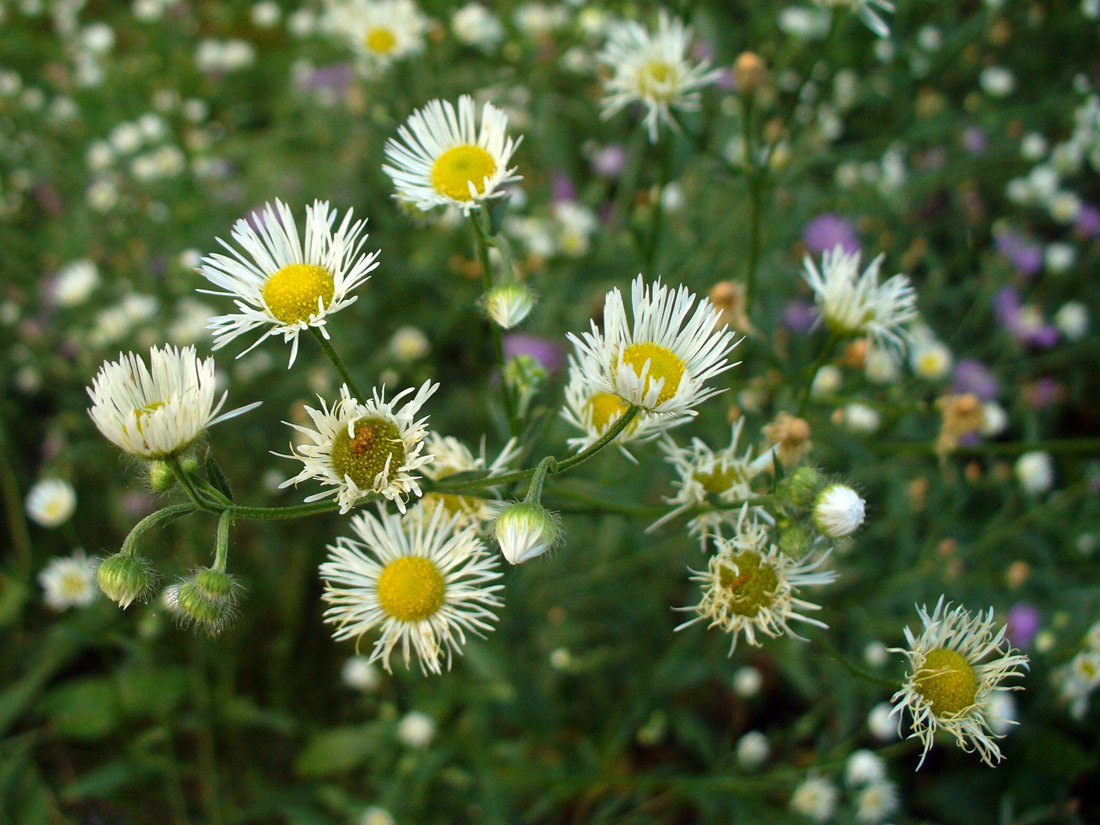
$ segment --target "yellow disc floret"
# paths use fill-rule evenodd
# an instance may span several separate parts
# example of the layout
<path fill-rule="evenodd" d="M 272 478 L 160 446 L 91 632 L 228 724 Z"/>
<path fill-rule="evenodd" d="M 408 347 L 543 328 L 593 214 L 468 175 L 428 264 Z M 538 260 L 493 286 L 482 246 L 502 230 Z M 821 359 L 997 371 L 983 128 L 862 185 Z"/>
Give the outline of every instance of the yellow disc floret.
<path fill-rule="evenodd" d="M 496 164 L 489 152 L 479 146 L 465 144 L 450 148 L 442 153 L 434 163 L 431 174 L 432 186 L 442 195 L 460 201 L 469 201 L 473 199 L 470 189 L 471 182 L 479 196 L 485 192 L 485 179 L 492 176 L 496 170 Z"/>
<path fill-rule="evenodd" d="M 728 468 L 724 470 L 719 466 L 707 473 L 697 472 L 693 474 L 693 478 L 703 487 L 706 492 L 718 495 L 730 490 L 735 480 L 735 474 L 733 468 Z"/>
<path fill-rule="evenodd" d="M 445 581 L 441 572 L 431 560 L 421 557 L 408 556 L 398 558 L 388 563 L 379 576 L 377 584 L 377 592 L 379 603 L 384 611 L 392 617 L 402 622 L 415 622 L 424 620 L 435 614 L 443 604 L 445 593 Z"/>
<path fill-rule="evenodd" d="M 667 401 L 674 396 L 678 388 L 685 369 L 683 361 L 671 351 L 654 343 L 644 342 L 630 345 L 623 353 L 622 360 L 633 368 L 636 375 L 640 378 L 647 360 L 650 365 L 642 395 L 648 393 L 652 382 L 664 378 L 664 383 L 656 403 L 658 405 Z"/>
<path fill-rule="evenodd" d="M 331 449 L 332 465 L 341 478 L 347 476 L 361 489 L 368 490 L 374 488 L 376 478 L 386 470 L 386 480 L 392 480 L 405 460 L 405 446 L 396 425 L 382 418 L 362 418 L 353 424 L 354 436 L 349 436 L 347 429 L 341 429 L 334 441 Z"/>
<path fill-rule="evenodd" d="M 293 324 L 308 320 L 310 316 L 317 314 L 320 308 L 327 308 L 334 296 L 335 288 L 333 276 L 323 267 L 306 264 L 288 264 L 272 275 L 264 285 L 262 295 L 265 303 L 276 319 L 285 324 Z"/>
<path fill-rule="evenodd" d="M 586 406 L 591 415 L 592 426 L 597 433 L 603 433 L 612 421 L 617 419 L 629 409 L 629 405 L 619 397 L 608 393 L 597 392 L 588 399 Z M 634 426 L 633 422 L 628 429 Z"/>
<path fill-rule="evenodd" d="M 729 612 L 751 618 L 756 616 L 773 602 L 779 580 L 775 569 L 769 564 L 765 563 L 759 554 L 751 552 L 743 552 L 730 558 L 730 563 L 722 566 L 719 572 L 719 597 L 723 599 Z"/>
<path fill-rule="evenodd" d="M 396 44 L 396 38 L 394 34 L 391 30 L 384 28 L 376 28 L 369 31 L 364 38 L 365 45 L 369 50 L 378 54 L 386 55 L 393 51 Z"/>
<path fill-rule="evenodd" d="M 975 671 L 966 658 L 956 651 L 944 648 L 937 648 L 929 652 L 925 657 L 923 665 L 916 673 L 913 680 L 917 691 L 928 703 L 931 709 L 937 716 L 957 714 L 973 705 L 977 694 L 978 680 Z"/>
<path fill-rule="evenodd" d="M 639 71 L 637 77 L 638 88 L 642 95 L 660 100 L 667 100 L 674 97 L 678 84 L 679 73 L 676 67 L 663 61 L 655 60 L 646 63 Z"/>

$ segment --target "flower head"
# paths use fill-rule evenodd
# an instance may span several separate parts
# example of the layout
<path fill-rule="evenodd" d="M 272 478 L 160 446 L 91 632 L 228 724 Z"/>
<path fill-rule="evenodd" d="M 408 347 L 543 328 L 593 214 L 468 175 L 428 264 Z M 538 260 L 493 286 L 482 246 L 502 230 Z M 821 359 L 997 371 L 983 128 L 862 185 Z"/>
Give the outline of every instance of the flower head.
<path fill-rule="evenodd" d="M 289 424 L 312 442 L 293 446 L 291 454 L 281 456 L 299 460 L 305 465 L 299 474 L 283 482 L 281 488 L 310 479 L 316 479 L 331 488 L 305 498 L 307 502 L 334 496 L 338 498 L 341 513 L 346 513 L 363 497 L 375 494 L 395 502 L 403 513 L 410 493 L 420 496 L 421 491 L 414 471 L 432 461 L 432 456 L 423 454 L 427 417 L 415 420 L 419 410 L 440 385 L 426 381 L 412 398 L 399 405 L 415 389 L 409 388 L 399 393 L 388 402 L 375 389 L 373 397 L 362 403 L 352 396 L 346 384 L 341 387 L 340 398 L 330 409 L 322 399 L 320 409 L 305 407 L 314 427 Z"/>
<path fill-rule="evenodd" d="M 539 504 L 527 501 L 499 503 L 494 507 L 495 514 L 494 534 L 503 556 L 512 564 L 516 565 L 544 554 L 562 541 L 563 534 L 559 517 Z"/>
<path fill-rule="evenodd" d="M 687 56 L 693 33 L 679 20 L 660 10 L 656 33 L 633 21 L 618 22 L 609 28 L 607 45 L 598 56 L 599 62 L 610 68 L 613 74 L 606 82 L 606 95 L 603 101 L 603 117 L 609 117 L 632 103 L 641 102 L 649 109 L 644 120 L 651 142 L 657 142 L 659 124 L 663 121 L 675 128 L 671 110 L 692 111 L 699 109 L 699 90 L 716 82 L 722 75 L 721 71 L 708 71 L 709 63 L 705 60 L 694 65 Z"/>
<path fill-rule="evenodd" d="M 350 209 L 335 230 L 337 212 L 319 199 L 306 208 L 305 242 L 301 240 L 290 207 L 278 200 L 246 219 L 238 220 L 230 233 L 243 252 L 218 239 L 230 254 L 214 253 L 203 258 L 198 272 L 223 291 L 199 290 L 232 298 L 240 312 L 211 318 L 215 350 L 255 328 L 266 330 L 241 356 L 270 336 L 282 335 L 285 342 L 292 344 L 290 364 L 296 359 L 299 332 L 316 327 L 327 337 L 326 318 L 357 300 L 350 292 L 369 278 L 369 273 L 377 267 L 378 252 L 363 254 L 365 219 L 353 223 Z"/>
<path fill-rule="evenodd" d="M 33 485 L 26 496 L 25 507 L 28 517 L 41 526 L 48 528 L 58 527 L 66 522 L 75 511 L 77 500 L 74 488 L 67 480 L 56 478 L 47 478 L 39 481 Z"/>
<path fill-rule="evenodd" d="M 534 307 L 536 300 L 534 293 L 522 283 L 513 281 L 495 286 L 482 298 L 482 304 L 489 318 L 503 329 L 510 329 L 516 326 L 526 318 Z"/>
<path fill-rule="evenodd" d="M 178 349 L 167 345 L 164 349 L 151 348 L 148 368 L 140 357 L 132 353 L 121 355 L 118 362 L 105 362 L 88 390 L 93 402 L 89 413 L 100 432 L 114 444 L 130 454 L 151 459 L 174 457 L 200 437 L 208 427 L 251 410 L 260 404 L 252 404 L 218 416 L 227 394 L 215 401 L 214 358 L 198 360 L 194 346 Z"/>
<path fill-rule="evenodd" d="M 38 575 L 38 580 L 44 592 L 45 603 L 54 610 L 61 611 L 73 607 L 85 607 L 94 600 L 96 593 L 94 563 L 85 556 L 84 550 L 78 549 L 70 557 L 54 557 Z"/>
<path fill-rule="evenodd" d="M 853 489 L 841 484 L 831 484 L 818 494 L 813 509 L 813 521 L 818 530 L 828 538 L 837 539 L 849 536 L 863 524 L 865 513 L 865 502 Z"/>
<path fill-rule="evenodd" d="M 449 670 L 453 653 L 460 653 L 468 631 L 480 636 L 496 618 L 491 609 L 500 607 L 499 584 L 490 584 L 501 576 L 495 556 L 489 554 L 473 525 L 456 530 L 456 518 L 445 519 L 442 507 L 429 517 L 418 510 L 402 517 L 380 510 L 378 516 L 361 512 L 350 522 L 357 538 L 340 538 L 329 550 L 328 560 L 319 568 L 327 589 L 323 598 L 331 605 L 325 612 L 326 621 L 335 625 L 334 639 L 358 638 L 375 629 L 381 630 L 370 657 L 390 671 L 390 656 L 399 645 L 407 667 L 415 653 L 423 672 L 441 673 L 444 658 Z"/>
<path fill-rule="evenodd" d="M 835 580 L 836 574 L 830 571 L 816 572 L 827 557 L 827 553 L 815 559 L 792 560 L 770 541 L 767 527 L 747 518 L 748 508 L 746 504 L 731 538 L 716 538 L 717 551 L 710 559 L 706 571 L 693 571 L 692 580 L 703 584 L 703 597 L 697 606 L 676 609 L 696 612 L 697 616 L 676 628 L 680 629 L 707 619 L 709 627 L 718 627 L 732 635 L 730 655 L 735 649 L 741 633 L 750 645 L 758 646 L 757 633 L 774 638 L 786 633 L 800 639 L 788 624 L 793 620 L 824 627 L 823 622 L 804 616 L 803 612 L 818 610 L 819 606 L 798 598 L 800 587 L 827 584 Z"/>
<path fill-rule="evenodd" d="M 849 254 L 839 245 L 824 254 L 820 272 L 810 257 L 806 256 L 804 278 L 814 291 L 817 304 L 827 326 L 837 334 L 847 336 L 868 335 L 877 343 L 889 342 L 902 349 L 904 344 L 902 325 L 916 317 L 916 295 L 907 276 L 898 274 L 879 285 L 879 270 L 884 259 L 884 253 L 874 259 L 861 274 L 859 270 L 861 256 L 859 252 Z"/>
<path fill-rule="evenodd" d="M 415 112 L 398 131 L 399 140 L 390 138 L 384 151 L 388 162 L 383 168 L 394 180 L 398 198 L 410 202 L 425 211 L 437 205 L 455 205 L 467 213 L 489 199 L 502 196 L 502 185 L 520 179 L 508 165 L 521 140 L 506 137 L 507 117 L 502 110 L 488 103 L 483 107 L 479 128 L 473 98 L 464 94 L 459 100 L 457 109 L 448 101 L 434 100 Z"/>
<path fill-rule="evenodd" d="M 370 67 L 381 67 L 407 56 L 421 52 L 424 47 L 423 34 L 428 22 L 412 0 L 340 0 L 329 9 L 327 22 L 332 31 L 346 38 L 354 50 Z"/>
<path fill-rule="evenodd" d="M 818 823 L 823 823 L 829 821 L 835 813 L 839 796 L 837 787 L 827 778 L 818 776 L 810 776 L 796 789 L 790 801 L 790 806 L 792 810 L 805 816 Z"/>
<path fill-rule="evenodd" d="M 648 287 L 640 274 L 632 284 L 632 325 L 628 322 L 621 292 L 616 287 L 605 297 L 603 333 L 593 321 L 590 331 L 579 337 L 569 334 L 577 353 L 576 363 L 590 392 L 603 393 L 628 404 L 638 405 L 647 413 L 672 418 L 695 415 L 695 407 L 721 390 L 706 387 L 706 382 L 733 366 L 726 357 L 735 345 L 733 333 L 724 328 L 716 329 L 718 312 L 709 301 L 703 301 L 692 311 L 697 297 L 682 286 L 674 291 L 657 281 Z"/>
<path fill-rule="evenodd" d="M 1019 668 L 1027 668 L 1028 658 L 1012 649 L 1005 639 L 1005 626 L 995 632 L 992 610 L 972 616 L 961 606 L 951 609 L 942 596 L 930 615 L 925 606 L 918 609 L 923 628 L 919 636 L 905 629 L 908 648 L 890 649 L 909 658 L 910 671 L 901 689 L 892 697 L 893 713 L 899 717 L 906 708 L 912 717 L 913 737 L 919 737 L 924 747 L 921 764 L 932 746 L 935 732 L 942 729 L 952 735 L 965 752 L 977 751 L 984 762 L 992 766 L 1002 759 L 990 721 L 990 703 L 992 692 L 1001 687 L 1006 678 L 1023 676 Z"/>

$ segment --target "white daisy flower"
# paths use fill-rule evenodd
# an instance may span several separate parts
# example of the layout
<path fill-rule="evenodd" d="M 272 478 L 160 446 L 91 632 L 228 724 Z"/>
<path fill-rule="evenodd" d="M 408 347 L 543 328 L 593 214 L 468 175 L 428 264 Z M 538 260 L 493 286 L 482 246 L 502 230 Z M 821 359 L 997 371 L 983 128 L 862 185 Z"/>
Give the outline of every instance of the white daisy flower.
<path fill-rule="evenodd" d="M 897 788 L 892 782 L 881 780 L 867 785 L 856 794 L 856 817 L 859 822 L 873 824 L 882 822 L 897 810 L 899 802 Z"/>
<path fill-rule="evenodd" d="M 805 259 L 805 279 L 815 293 L 815 300 L 828 327 L 837 334 L 846 336 L 867 335 L 877 344 L 891 343 L 902 350 L 905 346 L 903 324 L 917 317 L 915 292 L 907 276 L 899 274 L 879 285 L 879 270 L 885 256 L 880 253 L 860 275 L 860 252 L 849 254 L 839 245 L 824 254 L 820 272 L 809 255 Z"/>
<path fill-rule="evenodd" d="M 434 459 L 423 468 L 424 477 L 437 482 L 459 473 L 484 471 L 490 476 L 504 473 L 519 452 L 517 439 L 511 439 L 492 463 L 487 462 L 484 438 L 479 455 L 475 457 L 468 447 L 453 437 L 430 432 L 426 440 L 427 449 Z M 451 493 L 436 493 L 428 492 L 421 500 L 422 505 L 429 513 L 440 507 L 446 510 L 449 516 L 456 516 L 459 527 L 473 524 L 480 527 L 492 517 L 491 505 L 494 500 Z"/>
<path fill-rule="evenodd" d="M 741 418 L 733 427 L 729 446 L 715 451 L 695 437 L 687 447 L 678 447 L 672 439 L 667 437 L 658 445 L 680 477 L 679 481 L 672 482 L 677 494 L 665 500 L 676 507 L 648 528 L 650 532 L 669 520 L 689 510 L 706 504 L 710 495 L 715 495 L 722 503 L 732 504 L 752 497 L 751 480 L 773 465 L 773 448 L 753 460 L 753 446 L 747 447 L 743 454 L 738 455 L 738 443 L 745 419 Z M 688 533 L 699 537 L 704 544 L 707 536 L 720 534 L 721 525 L 734 523 L 738 518 L 737 512 L 729 509 L 701 513 L 688 523 Z M 761 509 L 756 515 L 765 518 L 765 512 Z"/>
<path fill-rule="evenodd" d="M 429 21 L 411 0 L 343 0 L 332 5 L 328 11 L 325 24 L 331 32 L 346 39 L 357 53 L 371 66 L 382 67 L 398 59 L 421 52 L 424 48 L 424 32 Z"/>
<path fill-rule="evenodd" d="M 809 818 L 818 823 L 828 822 L 834 816 L 837 806 L 839 794 L 836 786 L 826 778 L 818 776 L 810 776 L 795 790 L 790 801 L 790 806 L 792 810 Z"/>
<path fill-rule="evenodd" d="M 352 304 L 358 297 L 348 294 L 369 278 L 369 273 L 377 267 L 378 252 L 363 254 L 365 219 L 353 223 L 350 209 L 335 230 L 337 213 L 321 200 L 306 208 L 305 241 L 301 240 L 290 208 L 278 199 L 248 219 L 237 220 L 231 234 L 244 253 L 218 238 L 229 254 L 214 253 L 203 258 L 199 273 L 224 291 L 199 290 L 232 298 L 240 312 L 212 318 L 208 327 L 214 332 L 214 350 L 257 328 L 266 328 L 262 336 L 239 355 L 249 352 L 268 337 L 281 334 L 285 342 L 292 344 L 290 364 L 296 359 L 299 332 L 315 327 L 327 338 L 326 317 Z"/>
<path fill-rule="evenodd" d="M 414 653 L 423 672 L 440 673 L 445 658 L 447 669 L 466 640 L 466 631 L 481 636 L 497 618 L 491 610 L 502 605 L 498 592 L 504 585 L 489 584 L 500 577 L 496 555 L 490 553 L 472 525 L 456 530 L 456 517 L 445 519 L 442 507 L 429 517 L 418 510 L 402 518 L 379 509 L 379 514 L 360 513 L 350 521 L 358 539 L 341 538 L 329 550 L 328 560 L 319 568 L 327 590 L 322 598 L 331 605 L 325 612 L 325 620 L 337 626 L 333 637 L 338 640 L 358 638 L 377 628 L 381 635 L 375 642 L 369 661 L 379 661 L 390 672 L 390 656 L 398 646 L 408 667 Z"/>
<path fill-rule="evenodd" d="M 77 498 L 73 486 L 66 480 L 56 478 L 42 479 L 33 485 L 26 496 L 25 507 L 28 517 L 38 525 L 48 528 L 55 528 L 65 523 L 72 515 L 76 508 Z"/>
<path fill-rule="evenodd" d="M 506 137 L 507 117 L 502 110 L 488 103 L 483 106 L 479 128 L 473 100 L 469 95 L 459 97 L 457 112 L 449 101 L 434 100 L 415 112 L 398 131 L 399 140 L 390 138 L 384 151 L 388 162 L 383 168 L 394 180 L 398 199 L 410 202 L 425 212 L 438 205 L 455 205 L 466 213 L 480 206 L 481 202 L 504 194 L 500 187 L 521 178 L 508 165 L 521 140 Z"/>
<path fill-rule="evenodd" d="M 1002 759 L 991 724 L 991 695 L 995 689 L 1022 689 L 1018 687 L 1002 687 L 1001 683 L 1008 677 L 1023 677 L 1020 668 L 1028 669 L 1028 658 L 1014 650 L 1005 640 L 1005 626 L 995 631 L 992 610 L 972 616 L 961 606 L 951 610 L 942 595 L 930 616 L 925 606 L 918 609 L 924 630 L 917 637 L 906 627 L 907 648 L 892 648 L 891 652 L 903 653 L 909 660 L 911 670 L 903 686 L 892 698 L 893 714 L 898 716 L 899 726 L 903 710 L 907 708 L 912 718 L 913 737 L 919 737 L 924 747 L 921 764 L 932 746 L 935 733 L 941 729 L 951 734 L 965 752 L 977 751 L 984 762 L 992 766 Z"/>
<path fill-rule="evenodd" d="M 400 741 L 408 747 L 419 749 L 427 747 L 434 737 L 436 729 L 435 721 L 429 716 L 419 711 L 410 711 L 398 722 L 397 734 Z"/>
<path fill-rule="evenodd" d="M 93 401 L 89 414 L 102 434 L 114 444 L 129 453 L 143 458 L 158 459 L 176 456 L 202 435 L 208 427 L 254 409 L 259 402 L 217 416 L 225 401 L 227 392 L 215 400 L 215 365 L 212 357 L 199 361 L 194 347 L 178 348 L 167 346 L 162 349 L 151 348 L 149 368 L 135 353 L 122 354 L 118 362 L 104 362 L 88 391 Z"/>
<path fill-rule="evenodd" d="M 890 37 L 890 26 L 880 17 L 880 12 L 893 13 L 896 7 L 888 0 L 816 0 L 817 5 L 826 8 L 845 9 L 856 13 L 860 19 L 873 33 L 882 38 Z"/>
<path fill-rule="evenodd" d="M 38 580 L 44 592 L 44 602 L 51 608 L 57 611 L 65 610 L 71 607 L 83 607 L 88 605 L 94 600 L 97 590 L 95 583 L 94 561 L 86 557 L 82 549 L 78 549 L 69 557 L 54 557 L 38 575 Z"/>
<path fill-rule="evenodd" d="M 643 103 L 648 110 L 644 120 L 651 142 L 657 142 L 659 124 L 663 121 L 678 129 L 670 110 L 694 111 L 699 109 L 699 90 L 718 81 L 723 73 L 719 70 L 708 71 L 709 61 L 693 64 L 687 57 L 693 33 L 678 18 L 670 18 L 663 9 L 659 14 L 657 32 L 651 32 L 639 23 L 631 21 L 618 22 L 609 27 L 607 43 L 597 59 L 614 73 L 605 83 L 606 96 L 603 101 L 603 118 L 608 118 L 632 103 Z"/>
<path fill-rule="evenodd" d="M 583 371 L 591 393 L 604 392 L 641 407 L 648 413 L 663 416 L 695 416 L 695 407 L 721 390 L 704 387 L 707 381 L 733 366 L 725 358 L 735 345 L 733 333 L 724 326 L 717 330 L 719 311 L 708 301 L 701 301 L 692 313 L 697 297 L 682 286 L 673 291 L 658 281 L 648 288 L 640 274 L 632 284 L 633 328 L 628 323 L 621 293 L 617 287 L 607 294 L 604 307 L 604 333 L 592 321 L 591 330 L 579 338 L 571 333 L 567 335 L 576 347 L 578 357 L 575 363 Z"/>
<path fill-rule="evenodd" d="M 790 621 L 799 621 L 821 627 L 827 625 L 802 613 L 821 609 L 816 605 L 798 598 L 800 587 L 829 584 L 837 578 L 834 571 L 816 572 L 828 557 L 828 552 L 813 560 L 808 556 L 795 562 L 770 541 L 767 527 L 754 520 L 748 521 L 748 506 L 741 509 L 741 515 L 732 538 L 716 537 L 717 551 L 710 559 L 706 571 L 694 571 L 691 580 L 703 584 L 703 595 L 699 605 L 675 609 L 696 612 L 698 616 L 676 627 L 677 631 L 703 620 L 731 634 L 730 656 L 734 652 L 740 635 L 744 635 L 750 645 L 758 646 L 757 633 L 774 638 L 786 634 L 801 639 L 789 626 Z"/>
<path fill-rule="evenodd" d="M 286 422 L 313 442 L 292 447 L 292 454 L 279 456 L 301 460 L 305 467 L 299 474 L 279 484 L 283 488 L 312 478 L 331 488 L 306 497 L 305 501 L 310 502 L 336 496 L 342 513 L 348 512 L 360 499 L 373 494 L 392 500 L 403 513 L 410 494 L 421 495 L 418 478 L 413 472 L 433 461 L 433 455 L 423 453 L 427 417 L 415 420 L 419 410 L 440 385 L 426 381 L 412 398 L 399 407 L 399 402 L 415 390 L 409 387 L 387 402 L 376 389 L 372 398 L 363 403 L 354 398 L 346 385 L 341 386 L 340 399 L 330 408 L 321 399 L 321 409 L 305 408 L 313 423 L 313 428 Z"/>

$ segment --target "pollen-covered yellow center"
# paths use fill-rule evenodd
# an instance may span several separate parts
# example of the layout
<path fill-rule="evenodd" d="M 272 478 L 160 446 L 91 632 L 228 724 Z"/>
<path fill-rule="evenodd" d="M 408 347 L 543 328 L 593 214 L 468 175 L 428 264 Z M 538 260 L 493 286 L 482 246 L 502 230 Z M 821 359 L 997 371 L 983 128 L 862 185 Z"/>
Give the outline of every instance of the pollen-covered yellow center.
<path fill-rule="evenodd" d="M 143 418 L 158 409 L 164 407 L 166 402 L 162 401 L 155 401 L 147 404 L 134 410 L 136 421 L 136 427 L 139 435 L 144 438 L 143 425 Z M 125 425 L 123 429 L 125 433 Z"/>
<path fill-rule="evenodd" d="M 708 493 L 721 494 L 729 490 L 733 485 L 736 477 L 733 468 L 722 469 L 721 466 L 716 466 L 708 473 L 698 472 L 694 473 L 693 477 Z"/>
<path fill-rule="evenodd" d="M 468 201 L 473 199 L 470 190 L 471 182 L 479 196 L 485 192 L 485 179 L 492 176 L 496 170 L 496 164 L 489 152 L 479 146 L 466 144 L 450 148 L 442 153 L 434 163 L 431 174 L 432 186 L 442 195 L 459 201 Z"/>
<path fill-rule="evenodd" d="M 744 552 L 732 557 L 731 563 L 721 566 L 719 572 L 719 586 L 721 595 L 731 613 L 752 618 L 756 616 L 772 603 L 778 584 L 778 575 L 772 566 L 765 563 L 760 555 L 752 552 Z"/>
<path fill-rule="evenodd" d="M 968 661 L 957 651 L 938 647 L 926 654 L 923 666 L 915 673 L 914 682 L 917 691 L 927 702 L 936 716 L 958 714 L 974 704 L 978 687 L 978 680 L 975 671 Z"/>
<path fill-rule="evenodd" d="M 87 578 L 79 572 L 71 571 L 66 573 L 59 579 L 58 586 L 58 590 L 64 595 L 70 598 L 78 598 L 87 592 L 89 586 Z"/>
<path fill-rule="evenodd" d="M 431 560 L 422 557 L 406 556 L 389 562 L 378 577 L 377 594 L 380 605 L 385 612 L 394 618 L 404 622 L 414 622 L 427 619 L 437 612 L 444 602 L 445 590 L 445 581 L 441 572 Z"/>
<path fill-rule="evenodd" d="M 336 436 L 331 449 L 332 465 L 341 478 L 348 476 L 361 489 L 372 489 L 379 474 L 387 471 L 386 480 L 392 480 L 405 460 L 405 447 L 396 424 L 380 418 L 361 418 L 354 423 L 354 436 L 349 436 L 347 429 L 343 427 Z"/>
<path fill-rule="evenodd" d="M 637 78 L 639 89 L 643 96 L 653 97 L 662 100 L 667 100 L 674 96 L 676 89 L 676 81 L 679 74 L 676 67 L 663 61 L 654 60 L 648 62 L 642 66 L 638 73 Z"/>
<path fill-rule="evenodd" d="M 451 516 L 461 513 L 477 513 L 480 507 L 480 500 L 475 498 L 462 496 L 455 494 L 427 493 L 421 500 L 432 513 L 438 507 L 443 507 L 447 514 Z M 437 470 L 433 480 L 437 481 L 454 474 L 457 470 L 450 468 Z"/>
<path fill-rule="evenodd" d="M 591 422 L 594 429 L 597 433 L 603 433 L 612 421 L 617 419 L 629 409 L 629 405 L 619 397 L 610 393 L 598 392 L 590 397 L 586 403 L 586 408 L 591 414 Z M 626 427 L 626 432 L 632 431 L 636 426 L 636 421 L 631 423 Z"/>
<path fill-rule="evenodd" d="M 394 48 L 396 44 L 396 37 L 391 30 L 384 28 L 374 28 L 367 33 L 364 39 L 364 44 L 370 51 L 384 55 L 389 54 Z"/>
<path fill-rule="evenodd" d="M 645 342 L 630 345 L 623 353 L 622 360 L 633 368 L 636 375 L 640 378 L 647 360 L 650 365 L 642 395 L 649 392 L 651 383 L 664 378 L 664 383 L 656 403 L 658 405 L 667 401 L 674 396 L 678 388 L 685 369 L 684 363 L 676 354 L 665 348 L 653 343 Z"/>
<path fill-rule="evenodd" d="M 334 295 L 335 289 L 333 276 L 323 267 L 306 264 L 290 264 L 280 269 L 269 278 L 263 287 L 262 294 L 265 303 L 277 320 L 288 325 L 304 321 L 318 312 L 319 308 L 327 308 Z"/>

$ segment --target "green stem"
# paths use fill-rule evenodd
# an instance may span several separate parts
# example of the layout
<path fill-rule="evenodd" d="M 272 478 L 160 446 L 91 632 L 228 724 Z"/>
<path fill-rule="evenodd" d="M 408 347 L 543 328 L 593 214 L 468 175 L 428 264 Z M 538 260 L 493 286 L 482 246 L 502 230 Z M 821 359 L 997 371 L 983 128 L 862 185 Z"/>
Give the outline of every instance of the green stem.
<path fill-rule="evenodd" d="M 350 391 L 361 404 L 366 398 L 361 391 L 343 363 L 329 339 L 325 337 L 319 327 L 311 327 L 310 329 L 314 337 Z"/>
<path fill-rule="evenodd" d="M 807 407 L 816 375 L 827 362 L 832 355 L 842 337 L 835 332 L 831 332 L 825 347 L 811 368 L 810 374 L 805 386 L 796 411 L 796 417 L 802 417 Z"/>
<path fill-rule="evenodd" d="M 339 510 L 339 504 L 335 499 L 317 502 L 281 507 L 272 507 L 234 506 L 226 509 L 235 518 L 255 520 L 284 520 L 305 517 Z"/>
<path fill-rule="evenodd" d="M 229 540 L 229 532 L 233 519 L 233 512 L 230 508 L 222 511 L 219 520 L 216 542 L 213 570 L 220 572 L 224 572 L 226 568 Z"/>
<path fill-rule="evenodd" d="M 742 138 L 744 146 L 745 160 L 744 165 L 749 196 L 749 234 L 745 278 L 746 313 L 750 313 L 753 300 L 755 296 L 760 242 L 760 217 L 764 171 L 756 155 L 752 121 L 755 98 L 753 92 L 746 92 L 742 97 Z"/>
<path fill-rule="evenodd" d="M 519 437 L 522 427 L 516 409 L 514 398 L 506 374 L 501 332 L 500 327 L 490 318 L 489 325 L 501 390 L 502 399 L 512 437 Z M 484 287 L 487 294 L 492 288 L 493 284 L 489 256 L 490 242 L 485 229 L 480 225 L 478 213 L 472 212 L 469 217 L 474 230 L 478 256 L 483 271 Z"/>
<path fill-rule="evenodd" d="M 663 141 L 660 146 L 661 157 L 658 190 L 657 196 L 652 206 L 652 212 L 645 252 L 645 259 L 646 271 L 652 276 L 656 263 L 656 258 L 659 247 L 664 217 L 663 197 L 671 175 L 672 148 L 668 141 Z"/>
<path fill-rule="evenodd" d="M 24 516 L 23 505 L 14 468 L 10 459 L 12 453 L 4 424 L 0 418 L 0 493 L 3 497 L 10 538 L 15 551 L 16 567 L 15 577 L 23 582 L 29 578 L 32 566 L 32 547 L 30 535 Z"/>
<path fill-rule="evenodd" d="M 192 513 L 197 509 L 197 505 L 191 504 L 175 504 L 163 508 L 145 517 L 134 526 L 124 541 L 120 553 L 131 557 L 135 551 L 137 539 L 144 533 L 161 522 Z"/>
<path fill-rule="evenodd" d="M 209 499 L 203 497 L 190 476 L 182 466 L 178 457 L 165 458 L 165 462 L 173 472 L 178 482 L 185 491 L 196 508 L 206 511 L 216 511 L 220 509 L 219 505 L 210 503 Z"/>
<path fill-rule="evenodd" d="M 815 633 L 814 636 L 816 640 L 832 658 L 839 662 L 844 668 L 854 675 L 879 686 L 895 690 L 899 687 L 899 682 L 878 676 L 867 671 L 852 662 L 822 633 Z"/>
<path fill-rule="evenodd" d="M 541 460 L 536 469 L 527 493 L 525 497 L 525 503 L 541 504 L 541 499 L 543 488 L 547 474 L 554 472 L 556 465 L 556 459 L 552 456 L 548 456 Z"/>

